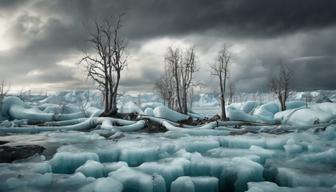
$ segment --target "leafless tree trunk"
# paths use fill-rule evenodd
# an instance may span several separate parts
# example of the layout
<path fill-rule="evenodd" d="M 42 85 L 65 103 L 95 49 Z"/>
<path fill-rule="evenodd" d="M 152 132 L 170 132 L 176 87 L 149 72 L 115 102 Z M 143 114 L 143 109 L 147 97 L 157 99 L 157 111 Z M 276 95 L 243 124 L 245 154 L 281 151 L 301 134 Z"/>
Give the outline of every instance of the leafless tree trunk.
<path fill-rule="evenodd" d="M 226 120 L 225 102 L 225 98 L 226 86 L 227 80 L 229 76 L 229 65 L 231 62 L 232 57 L 228 47 L 229 46 L 225 45 L 224 46 L 220 51 L 214 64 L 210 66 L 211 68 L 211 74 L 218 77 L 220 87 L 221 113 L 221 118 L 222 120 Z"/>
<path fill-rule="evenodd" d="M 193 101 L 194 93 L 194 89 L 195 88 L 191 87 L 188 95 L 189 103 L 188 104 L 188 108 L 192 110 Z"/>
<path fill-rule="evenodd" d="M 171 85 L 166 85 L 165 87 L 173 88 L 173 97 L 176 98 L 176 107 L 174 106 L 173 108 L 178 111 L 182 113 L 187 114 L 188 110 L 188 93 L 191 86 L 192 85 L 193 75 L 197 70 L 196 59 L 196 55 L 194 49 L 195 48 L 191 48 L 186 50 L 182 50 L 179 48 L 175 48 L 169 47 L 167 53 L 165 57 L 166 69 L 162 77 L 160 78 L 166 79 L 167 77 L 171 77 L 173 81 L 167 81 L 165 82 Z"/>
<path fill-rule="evenodd" d="M 193 77 L 194 71 L 195 73 L 197 69 L 194 48 L 189 48 L 185 53 L 184 60 L 181 67 L 181 76 L 182 82 L 181 80 L 182 86 L 182 93 L 183 93 L 182 97 L 183 105 L 182 103 L 183 109 L 182 113 L 187 114 L 188 112 L 188 93 L 189 93 Z"/>
<path fill-rule="evenodd" d="M 2 107 L 3 100 L 7 95 L 10 89 L 10 86 L 6 85 L 5 81 L 3 79 L 0 84 L 0 109 L 1 111 Z"/>
<path fill-rule="evenodd" d="M 122 14 L 117 17 L 116 19 L 110 18 L 101 22 L 95 22 L 95 32 L 90 34 L 89 42 L 93 47 L 95 51 L 95 54 L 88 54 L 79 62 L 86 65 L 88 73 L 88 77 L 92 78 L 96 83 L 98 85 L 98 89 L 101 90 L 104 96 L 104 103 L 105 107 L 104 112 L 105 115 L 114 115 L 117 111 L 117 97 L 118 91 L 121 75 L 121 71 L 127 66 L 125 53 L 126 43 L 120 36 L 120 31 L 122 26 L 121 23 Z"/>
<path fill-rule="evenodd" d="M 271 83 L 271 89 L 274 94 L 277 95 L 279 101 L 281 106 L 281 110 L 283 111 L 286 110 L 286 101 L 289 95 L 290 76 L 288 65 L 282 62 L 281 61 L 279 73 L 277 77 L 272 78 Z"/>
<path fill-rule="evenodd" d="M 162 75 L 159 80 L 158 79 L 155 83 L 155 88 L 159 93 L 164 101 L 164 105 L 165 104 L 170 108 L 174 108 L 174 94 L 175 88 L 173 82 L 173 77 L 172 77 L 170 72 L 167 71 L 170 69 L 167 69 Z"/>
<path fill-rule="evenodd" d="M 167 53 L 165 57 L 165 61 L 167 66 L 170 70 L 167 72 L 171 72 L 174 80 L 174 82 L 172 82 L 174 85 L 177 102 L 177 111 L 182 112 L 183 108 L 182 107 L 181 98 L 180 93 L 181 95 L 181 90 L 180 86 L 181 82 L 180 75 L 180 70 L 179 70 L 182 60 L 182 54 L 180 49 L 179 48 L 175 48 L 169 47 Z"/>
<path fill-rule="evenodd" d="M 229 90 L 229 104 L 232 103 L 233 103 L 233 98 L 235 94 L 236 90 L 236 87 L 234 82 L 232 81 L 229 82 L 229 88 L 228 86 Z"/>

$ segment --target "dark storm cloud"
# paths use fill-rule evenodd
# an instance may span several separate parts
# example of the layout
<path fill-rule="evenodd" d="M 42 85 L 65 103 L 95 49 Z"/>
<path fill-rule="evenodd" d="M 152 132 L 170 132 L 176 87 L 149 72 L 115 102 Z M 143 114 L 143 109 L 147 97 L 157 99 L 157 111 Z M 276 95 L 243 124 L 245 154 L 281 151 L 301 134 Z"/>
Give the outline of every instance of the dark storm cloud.
<path fill-rule="evenodd" d="M 124 81 L 121 81 L 120 85 L 126 87 L 124 88 L 128 90 L 131 89 L 141 89 L 141 86 L 145 86 L 147 90 L 148 89 L 153 89 L 155 81 L 159 78 L 161 72 L 159 70 L 153 69 L 148 69 L 138 72 L 140 75 L 136 77 L 131 76 L 127 76 L 122 79 Z"/>
<path fill-rule="evenodd" d="M 292 69 L 291 76 L 293 80 L 292 87 L 298 89 L 303 88 L 311 90 L 318 89 L 335 89 L 335 85 L 336 63 L 336 57 L 327 57 L 325 58 L 321 58 L 305 60 L 297 60 L 290 64 Z"/>
<path fill-rule="evenodd" d="M 0 10 L 10 9 L 14 9 L 25 4 L 28 0 L 1 0 L 0 3 Z"/>
<path fill-rule="evenodd" d="M 230 36 L 249 37 L 263 37 L 274 36 L 302 30 L 307 30 L 330 26 L 335 24 L 336 20 L 336 1 L 332 0 L 284 0 L 280 1 L 276 0 L 255 0 L 251 1 L 243 0 L 209 0 L 205 1 L 201 0 L 144 0 L 140 1 L 128 0 L 99 0 L 95 1 L 91 0 L 75 0 L 71 1 L 63 0 L 49 0 L 45 1 L 38 1 L 35 6 L 40 10 L 46 12 L 57 12 L 63 15 L 68 19 L 78 23 L 85 22 L 89 19 L 93 19 L 127 12 L 125 19 L 127 34 L 130 38 L 151 37 L 159 35 L 178 35 L 195 32 L 203 32 L 208 30 L 225 34 Z"/>
<path fill-rule="evenodd" d="M 242 90 L 267 89 L 267 81 L 277 65 L 279 58 L 291 59 L 309 57 L 326 57 L 330 59 L 318 59 L 303 62 L 299 60 L 294 62 L 298 69 L 309 75 L 310 79 L 296 71 L 294 87 L 304 89 L 336 88 L 330 79 L 335 68 L 336 62 L 332 57 L 336 51 L 336 44 L 334 40 L 336 17 L 336 1 L 332 0 L 233 0 L 143 0 L 139 1 L 129 0 L 42 0 L 2 0 L 0 4 L 0 10 L 4 12 L 0 16 L 11 15 L 11 26 L 5 34 L 19 45 L 9 51 L 0 51 L 0 77 L 7 79 L 15 79 L 13 83 L 20 83 L 28 81 L 33 77 L 27 77 L 27 73 L 32 70 L 39 70 L 45 72 L 43 77 L 34 76 L 33 82 L 65 82 L 64 87 L 81 84 L 73 75 L 67 72 L 61 75 L 50 76 L 49 81 L 46 71 L 55 69 L 56 63 L 66 59 L 73 54 L 89 49 L 85 41 L 92 26 L 92 20 L 127 12 L 124 18 L 124 35 L 130 42 L 130 49 L 134 55 L 142 45 L 152 38 L 169 37 L 181 38 L 192 35 L 197 35 L 204 38 L 202 40 L 198 39 L 191 43 L 199 47 L 200 55 L 210 51 L 210 46 L 224 39 L 233 43 L 247 41 L 248 43 L 249 55 L 240 54 L 233 68 L 232 79 L 236 80 Z M 121 85 L 127 87 L 151 87 L 160 72 L 146 68 L 147 61 L 139 62 L 144 66 L 137 76 L 126 77 Z M 209 75 L 201 74 L 201 81 L 208 81 Z M 63 66 L 57 66 L 57 73 L 68 69 Z M 296 34 L 306 34 L 296 38 Z M 284 43 L 281 40 L 292 39 Z M 209 63 L 199 63 L 204 66 Z M 272 44 L 273 39 L 278 41 Z M 208 40 L 209 36 L 214 38 Z"/>
<path fill-rule="evenodd" d="M 336 49 L 336 44 L 333 39 L 334 39 L 335 28 L 332 28 L 316 32 L 307 33 L 298 37 L 279 38 L 279 40 L 255 44 L 250 46 L 249 48 L 253 48 L 252 54 L 242 55 L 238 55 L 236 59 L 237 63 L 233 68 L 234 79 L 239 82 L 241 89 L 250 91 L 259 90 L 265 90 L 269 89 L 269 83 L 270 79 L 278 74 L 280 64 L 283 63 L 287 64 L 291 73 L 291 88 L 300 91 L 304 90 L 325 89 L 335 89 L 336 85 L 334 82 L 336 71 L 336 59 L 335 55 Z"/>

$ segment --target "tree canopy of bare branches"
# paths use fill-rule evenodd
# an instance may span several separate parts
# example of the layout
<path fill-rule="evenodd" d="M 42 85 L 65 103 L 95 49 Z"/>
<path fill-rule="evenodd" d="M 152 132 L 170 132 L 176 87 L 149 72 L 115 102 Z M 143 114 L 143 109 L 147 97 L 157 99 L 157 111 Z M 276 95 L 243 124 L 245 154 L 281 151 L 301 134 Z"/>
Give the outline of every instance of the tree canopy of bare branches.
<path fill-rule="evenodd" d="M 226 115 L 225 106 L 225 102 L 226 104 L 225 98 L 226 86 L 229 75 L 229 66 L 231 62 L 232 58 L 232 56 L 228 46 L 224 45 L 222 49 L 220 50 L 216 60 L 210 67 L 211 69 L 211 74 L 217 77 L 219 81 L 220 91 L 221 111 L 221 117 L 222 121 L 227 119 Z"/>
<path fill-rule="evenodd" d="M 286 110 L 286 102 L 289 95 L 290 78 L 290 74 L 289 70 L 288 65 L 284 63 L 281 60 L 279 72 L 277 76 L 272 78 L 271 81 L 271 91 L 275 94 L 276 94 L 280 103 L 282 112 L 283 111 Z"/>
<path fill-rule="evenodd" d="M 123 14 L 115 18 L 111 17 L 100 22 L 96 21 L 95 23 L 95 31 L 91 33 L 88 42 L 92 45 L 95 52 L 94 54 L 87 54 L 82 58 L 80 62 L 86 66 L 88 72 L 88 76 L 97 84 L 99 90 L 101 90 L 104 96 L 104 103 L 105 107 L 104 112 L 105 115 L 111 114 L 115 114 L 117 111 L 117 95 L 120 82 L 121 75 L 121 71 L 123 71 L 127 65 L 127 58 L 125 54 L 126 45 L 127 45 L 126 41 L 121 37 L 120 32 L 122 26 L 121 21 Z"/>
<path fill-rule="evenodd" d="M 193 47 L 185 50 L 178 48 L 169 47 L 166 54 L 164 59 L 165 63 L 165 70 L 160 79 L 156 83 L 156 87 L 163 98 L 167 103 L 169 107 L 174 109 L 182 113 L 187 114 L 188 110 L 188 101 L 190 88 L 192 85 L 193 76 L 197 69 L 196 53 Z"/>

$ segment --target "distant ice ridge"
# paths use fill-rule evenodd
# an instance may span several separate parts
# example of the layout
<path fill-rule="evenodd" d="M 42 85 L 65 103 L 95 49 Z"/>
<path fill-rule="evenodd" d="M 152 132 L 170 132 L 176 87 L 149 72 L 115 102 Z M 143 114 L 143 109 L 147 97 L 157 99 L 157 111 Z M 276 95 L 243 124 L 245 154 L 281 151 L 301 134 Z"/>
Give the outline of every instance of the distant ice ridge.
<path fill-rule="evenodd" d="M 58 92 L 49 96 L 45 95 L 30 95 L 28 92 L 20 96 L 25 102 L 29 102 L 33 103 L 40 102 L 38 103 L 68 104 L 72 104 L 85 103 L 98 108 L 103 106 L 103 100 L 99 91 L 91 90 L 83 90 L 81 91 L 68 91 Z M 153 108 L 163 103 L 162 99 L 160 98 L 159 94 L 152 92 L 140 93 L 142 92 L 123 92 L 118 98 L 118 106 L 121 107 L 127 103 L 132 102 L 141 108 L 142 112 L 148 107 Z M 318 90 L 316 91 L 296 92 L 294 91 L 290 93 L 288 101 L 295 101 L 322 102 L 331 101 L 336 102 L 336 90 Z M 192 100 L 193 107 L 206 107 L 217 107 L 220 105 L 219 101 L 218 94 L 209 92 L 210 93 L 202 93 L 194 94 Z M 238 93 L 234 96 L 233 101 L 235 103 L 240 103 L 248 101 L 261 102 L 268 102 L 277 100 L 271 93 L 264 93 L 258 92 L 256 93 Z"/>
<path fill-rule="evenodd" d="M 202 93 L 198 95 L 195 95 L 194 97 L 193 106 L 198 107 L 210 107 L 217 106 L 219 105 L 219 101 L 216 95 L 209 93 Z"/>

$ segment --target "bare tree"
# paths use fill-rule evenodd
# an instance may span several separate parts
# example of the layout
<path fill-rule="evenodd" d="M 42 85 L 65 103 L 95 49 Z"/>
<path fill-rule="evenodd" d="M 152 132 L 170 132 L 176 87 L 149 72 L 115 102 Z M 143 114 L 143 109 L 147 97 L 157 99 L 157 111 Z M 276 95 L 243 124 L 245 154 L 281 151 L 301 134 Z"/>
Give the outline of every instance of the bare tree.
<path fill-rule="evenodd" d="M 230 81 L 228 85 L 229 91 L 228 96 L 229 94 L 229 104 L 232 103 L 233 103 L 233 98 L 235 94 L 236 90 L 236 87 L 234 82 L 232 81 Z"/>
<path fill-rule="evenodd" d="M 288 65 L 284 63 L 281 60 L 279 74 L 271 79 L 271 91 L 277 96 L 281 106 L 281 110 L 283 111 L 286 110 L 286 101 L 288 98 L 289 94 L 290 76 Z"/>
<path fill-rule="evenodd" d="M 172 83 L 174 88 L 175 88 L 174 92 L 177 100 L 177 111 L 182 112 L 182 108 L 181 95 L 180 97 L 181 92 L 180 83 L 181 85 L 180 78 L 180 73 L 179 69 L 182 62 L 182 51 L 178 48 L 169 47 L 166 54 L 165 58 L 166 68 L 170 69 L 167 72 L 166 70 L 167 73 L 171 72 L 171 78 L 172 76 L 174 81 L 170 82 Z"/>
<path fill-rule="evenodd" d="M 231 52 L 229 51 L 229 47 L 226 45 L 224 45 L 222 49 L 220 51 L 214 64 L 211 65 L 211 74 L 218 77 L 220 87 L 220 91 L 221 111 L 221 118 L 222 120 L 226 120 L 227 119 L 225 109 L 225 105 L 226 101 L 225 100 L 225 96 L 227 80 L 229 76 L 229 66 L 231 62 L 232 56 L 231 57 Z"/>
<path fill-rule="evenodd" d="M 3 100 L 7 95 L 10 89 L 10 86 L 7 85 L 3 79 L 0 84 L 0 108 L 1 110 Z"/>
<path fill-rule="evenodd" d="M 169 47 L 165 57 L 166 69 L 162 77 L 160 78 L 167 79 L 172 77 L 172 80 L 165 83 L 169 83 L 170 85 L 165 87 L 173 88 L 174 92 L 173 93 L 173 97 L 176 98 L 176 107 L 172 107 L 182 113 L 187 114 L 188 110 L 188 96 L 190 89 L 192 85 L 193 75 L 197 70 L 196 55 L 193 47 L 185 50 L 178 48 Z"/>
<path fill-rule="evenodd" d="M 85 64 L 88 72 L 88 77 L 94 80 L 97 85 L 99 90 L 101 90 L 104 96 L 104 103 L 105 107 L 104 112 L 105 115 L 114 115 L 117 111 L 117 99 L 118 91 L 121 75 L 121 73 L 127 65 L 127 60 L 125 54 L 126 43 L 124 39 L 120 37 L 120 31 L 122 27 L 121 22 L 122 14 L 114 19 L 112 17 L 101 22 L 95 22 L 95 31 L 91 33 L 88 41 L 93 47 L 95 51 L 95 54 L 88 54 L 79 62 Z"/>
<path fill-rule="evenodd" d="M 172 77 L 170 72 L 168 71 L 167 70 L 169 70 L 168 68 L 155 83 L 155 88 L 159 93 L 164 101 L 164 104 L 168 106 L 170 108 L 174 108 L 174 93 L 175 89 L 173 81 L 173 77 Z"/>

